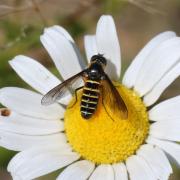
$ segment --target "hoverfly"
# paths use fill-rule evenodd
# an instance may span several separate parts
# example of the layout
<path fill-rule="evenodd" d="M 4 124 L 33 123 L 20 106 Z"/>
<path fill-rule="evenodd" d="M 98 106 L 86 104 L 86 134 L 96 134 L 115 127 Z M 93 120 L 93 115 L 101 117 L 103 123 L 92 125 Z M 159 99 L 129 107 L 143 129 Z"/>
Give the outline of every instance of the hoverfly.
<path fill-rule="evenodd" d="M 119 115 L 122 119 L 127 119 L 128 115 L 128 111 L 126 105 L 123 100 L 121 96 L 106 73 L 104 71 L 107 61 L 103 55 L 100 54 L 92 56 L 89 66 L 84 70 L 80 72 L 58 85 L 47 93 L 42 99 L 41 103 L 43 104 L 41 105 L 49 105 L 53 103 L 62 98 L 66 91 L 70 89 L 79 79 L 83 79 L 84 81 L 84 86 L 78 87 L 80 88 L 75 89 L 75 94 L 76 100 L 77 102 L 77 91 L 81 89 L 83 89 L 83 91 L 81 99 L 80 109 L 81 115 L 84 119 L 88 119 L 92 117 L 96 111 L 100 97 L 101 95 L 102 99 L 102 103 L 106 111 L 111 118 L 112 119 L 112 115 L 114 114 Z"/>

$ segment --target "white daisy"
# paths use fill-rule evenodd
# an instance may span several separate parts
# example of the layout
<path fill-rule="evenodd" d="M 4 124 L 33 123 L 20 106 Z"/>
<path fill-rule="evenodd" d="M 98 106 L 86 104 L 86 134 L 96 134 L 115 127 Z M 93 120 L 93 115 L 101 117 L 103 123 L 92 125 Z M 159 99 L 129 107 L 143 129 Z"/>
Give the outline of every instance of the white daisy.
<path fill-rule="evenodd" d="M 180 145 L 176 143 L 180 138 L 180 113 L 179 109 L 180 105 L 180 96 L 175 97 L 162 102 L 156 105 L 152 106 L 158 99 L 162 93 L 180 74 L 180 39 L 174 32 L 165 32 L 160 34 L 151 40 L 141 51 L 135 58 L 123 77 L 122 85 L 117 81 L 120 77 L 121 65 L 121 59 L 119 43 L 114 22 L 111 16 L 102 16 L 98 22 L 97 26 L 96 35 L 91 35 L 85 36 L 85 48 L 88 62 L 93 55 L 100 53 L 104 55 L 108 60 L 106 71 L 110 78 L 118 84 L 117 89 L 123 97 L 128 109 L 129 116 L 127 120 L 119 120 L 119 117 L 113 122 L 109 117 L 100 103 L 97 112 L 89 121 L 85 121 L 81 116 L 79 110 L 79 101 L 74 107 L 69 109 L 64 109 L 60 104 L 54 104 L 46 107 L 41 105 L 41 97 L 46 93 L 61 82 L 43 66 L 33 59 L 20 55 L 13 59 L 10 64 L 20 77 L 38 92 L 34 92 L 22 88 L 12 87 L 8 87 L 0 89 L 0 102 L 7 107 L 6 111 L 1 109 L 0 124 L 0 145 L 11 150 L 20 151 L 10 162 L 8 166 L 8 170 L 11 174 L 14 180 L 27 180 L 36 178 L 61 168 L 66 167 L 62 173 L 56 178 L 59 180 L 84 180 L 89 178 L 91 180 L 125 180 L 129 178 L 132 180 L 154 180 L 159 179 L 164 180 L 168 178 L 172 172 L 171 166 L 167 158 L 166 153 L 173 157 L 180 165 Z M 58 26 L 54 26 L 46 29 L 41 37 L 41 41 L 53 60 L 62 77 L 66 79 L 81 71 L 84 66 L 81 56 L 72 38 L 64 28 Z M 69 95 L 60 100 L 65 104 L 69 104 L 70 98 Z"/>

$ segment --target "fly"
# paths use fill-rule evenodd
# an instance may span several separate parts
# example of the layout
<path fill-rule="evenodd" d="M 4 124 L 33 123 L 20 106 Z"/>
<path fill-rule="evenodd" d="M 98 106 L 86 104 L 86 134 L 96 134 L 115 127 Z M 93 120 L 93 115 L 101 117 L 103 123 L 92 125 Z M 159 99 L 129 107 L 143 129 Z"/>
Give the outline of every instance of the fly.
<path fill-rule="evenodd" d="M 96 112 L 100 97 L 102 97 L 102 103 L 106 111 L 111 118 L 112 119 L 112 115 L 114 114 L 118 115 L 123 119 L 127 119 L 128 115 L 128 111 L 123 99 L 104 70 L 106 66 L 107 62 L 106 58 L 103 55 L 100 54 L 92 56 L 89 66 L 84 70 L 71 77 L 55 87 L 51 90 L 43 97 L 41 101 L 42 105 L 49 105 L 56 102 L 58 100 L 62 98 L 69 89 L 73 89 L 73 85 L 79 81 L 77 80 L 83 79 L 84 81 L 84 86 L 74 89 L 75 93 L 76 100 L 77 102 L 77 91 L 81 89 L 83 90 L 80 107 L 81 116 L 85 119 L 90 119 L 95 113 Z"/>

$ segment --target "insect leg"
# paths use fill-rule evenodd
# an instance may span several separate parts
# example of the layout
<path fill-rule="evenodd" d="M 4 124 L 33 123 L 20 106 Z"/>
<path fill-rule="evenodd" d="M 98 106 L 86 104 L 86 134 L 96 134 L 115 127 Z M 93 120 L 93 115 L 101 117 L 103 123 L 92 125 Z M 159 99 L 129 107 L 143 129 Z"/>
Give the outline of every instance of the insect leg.
<path fill-rule="evenodd" d="M 103 100 L 103 95 L 104 97 L 103 91 L 103 87 L 101 87 L 102 97 L 102 104 L 105 110 L 108 115 L 112 120 L 113 122 L 114 120 L 110 115 L 107 110 Z"/>
<path fill-rule="evenodd" d="M 77 100 L 77 91 L 83 88 L 85 86 L 82 86 L 76 89 L 75 90 L 75 102 L 69 107 L 67 108 L 70 109 L 71 108 L 76 104 Z"/>

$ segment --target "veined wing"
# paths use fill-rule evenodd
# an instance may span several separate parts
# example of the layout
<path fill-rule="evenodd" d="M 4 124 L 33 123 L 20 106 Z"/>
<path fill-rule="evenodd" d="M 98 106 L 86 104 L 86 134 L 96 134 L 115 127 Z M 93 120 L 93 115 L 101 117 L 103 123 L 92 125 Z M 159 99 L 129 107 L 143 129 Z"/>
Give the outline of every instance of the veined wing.
<path fill-rule="evenodd" d="M 111 117 L 113 119 L 114 116 L 118 116 L 122 118 L 123 119 L 127 119 L 128 117 L 128 110 L 126 105 L 123 99 L 115 87 L 112 82 L 106 74 L 104 73 L 105 78 L 106 79 L 102 80 L 102 99 L 104 107 L 107 112 Z"/>
<path fill-rule="evenodd" d="M 66 80 L 49 91 L 48 93 L 44 95 L 41 101 L 41 104 L 44 105 L 49 105 L 53 103 L 54 103 L 60 99 L 71 89 L 73 89 L 73 86 L 77 84 L 76 83 L 84 77 L 86 70 L 84 70 L 79 73 Z M 77 89 L 77 86 L 76 87 Z"/>

